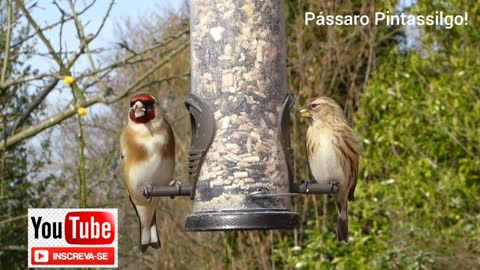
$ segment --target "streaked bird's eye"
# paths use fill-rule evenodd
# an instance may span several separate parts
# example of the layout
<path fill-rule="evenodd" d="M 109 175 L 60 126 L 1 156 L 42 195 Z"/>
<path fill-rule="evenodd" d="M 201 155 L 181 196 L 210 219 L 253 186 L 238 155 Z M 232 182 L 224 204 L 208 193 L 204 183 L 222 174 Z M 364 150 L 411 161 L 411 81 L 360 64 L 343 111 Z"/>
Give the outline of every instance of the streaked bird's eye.
<path fill-rule="evenodd" d="M 312 103 L 311 108 L 315 108 L 317 105 L 318 104 L 313 104 Z"/>

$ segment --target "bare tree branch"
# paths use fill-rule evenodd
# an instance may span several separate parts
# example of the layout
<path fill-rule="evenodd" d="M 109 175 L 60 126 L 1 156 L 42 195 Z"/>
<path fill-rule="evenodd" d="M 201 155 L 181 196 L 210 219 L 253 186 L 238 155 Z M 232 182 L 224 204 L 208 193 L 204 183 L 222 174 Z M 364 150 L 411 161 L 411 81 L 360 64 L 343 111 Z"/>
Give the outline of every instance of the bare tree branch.
<path fill-rule="evenodd" d="M 48 30 L 52 29 L 63 23 L 69 22 L 69 21 L 73 20 L 73 16 L 67 16 L 69 17 L 65 17 L 63 21 L 61 20 L 41 28 L 41 31 L 44 32 Z M 35 31 L 33 33 L 29 35 L 22 39 L 17 40 L 17 42 L 12 44 L 12 47 L 16 47 L 32 38 L 33 38 L 37 35 Z M 82 15 L 91 8 L 96 1 L 94 0 L 83 9 L 77 13 L 79 16 Z M 27 8 L 31 10 L 32 7 Z"/>
<path fill-rule="evenodd" d="M 0 246 L 0 250 L 5 251 L 21 251 L 26 252 L 28 251 L 27 247 L 23 246 Z"/>
<path fill-rule="evenodd" d="M 51 56 L 56 62 L 60 69 L 60 73 L 63 75 L 71 75 L 69 68 L 65 66 L 58 54 L 55 51 L 51 43 L 46 37 L 39 26 L 33 18 L 28 10 L 26 9 L 22 0 L 15 0 L 17 6 L 21 9 L 30 25 L 33 27 L 38 36 L 42 41 L 47 48 Z M 75 80 L 72 85 L 72 89 L 76 97 L 79 101 L 83 101 L 85 98 L 83 94 L 80 90 Z"/>
<path fill-rule="evenodd" d="M 99 78 L 96 71 L 96 67 L 93 58 L 92 53 L 88 45 L 89 41 L 88 40 L 96 38 L 103 28 L 107 19 L 108 18 L 114 3 L 114 0 L 110 1 L 110 3 L 106 13 L 102 20 L 102 21 L 95 35 L 86 37 L 84 31 L 84 29 L 76 13 L 74 4 L 72 0 L 68 0 L 69 4 L 73 14 L 76 28 L 80 40 L 86 50 L 86 54 L 90 63 L 93 72 L 93 76 L 97 81 L 101 87 L 103 92 L 106 92 L 108 88 L 103 83 Z"/>
<path fill-rule="evenodd" d="M 137 55 L 128 56 L 127 58 L 117 61 L 105 67 L 77 76 L 77 80 L 95 75 L 104 72 L 108 73 L 119 67 L 129 64 L 133 64 L 144 60 L 138 60 L 130 62 L 131 60 L 163 46 L 167 45 L 188 33 L 188 28 L 176 34 L 162 42 L 159 42 L 152 46 L 145 49 Z M 43 101 L 63 77 L 55 74 L 49 74 L 54 78 L 45 88 L 41 93 L 34 98 L 30 104 L 22 113 L 19 118 L 15 121 L 15 125 L 6 132 L 7 135 L 13 135 L 16 129 L 22 125 L 28 118 L 31 114 Z M 84 52 L 84 44 L 80 44 L 80 47 L 75 55 L 68 61 L 67 68 L 70 69 Z M 30 79 L 23 78 L 19 81 L 25 82 L 35 78 L 30 77 Z M 9 82 L 10 85 L 17 84 L 18 81 Z M 97 77 L 93 84 L 101 80 Z M 102 95 L 106 95 L 107 87 Z M 3 139 L 4 135 L 1 135 L 0 139 Z M 45 73 L 43 77 L 48 77 Z M 86 89 L 92 85 L 90 85 L 84 88 Z M 100 75 L 102 78 L 104 75 Z"/>
<path fill-rule="evenodd" d="M 81 43 L 79 49 L 75 55 L 69 60 L 67 66 L 63 65 L 61 58 L 54 52 L 53 48 L 43 34 L 42 30 L 39 28 L 30 16 L 29 22 L 34 28 L 36 32 L 44 42 L 48 49 L 51 56 L 55 59 L 61 70 L 66 70 L 66 75 L 70 74 L 69 70 L 80 56 L 85 52 L 87 48 L 89 58 L 93 64 L 93 59 L 87 45 L 97 37 L 104 25 L 106 20 L 109 15 L 114 2 L 115 1 L 111 1 L 108 11 L 96 33 L 93 37 L 85 38 L 84 33 L 80 37 Z M 4 87 L 8 87 L 14 84 L 17 84 L 33 80 L 44 78 L 49 76 L 54 78 L 40 95 L 36 96 L 30 105 L 22 114 L 11 129 L 6 133 L 11 135 L 15 132 L 16 128 L 22 125 L 31 114 L 41 103 L 55 87 L 62 78 L 62 76 L 55 74 L 40 74 L 38 75 L 13 81 L 1 86 Z M 83 94 L 80 90 L 76 91 L 74 89 L 79 89 L 77 83 L 74 82 L 73 88 L 76 97 L 80 96 L 80 100 L 84 99 Z M 81 28 L 77 15 L 72 5 L 73 17 L 76 23 Z M 57 5 L 62 14 L 62 22 L 65 21 L 63 19 L 64 11 Z M 96 73 L 94 75 L 99 83 L 100 81 Z M 23 13 L 27 11 L 22 8 Z M 106 92 L 107 88 L 103 90 Z M 94 1 L 90 4 L 93 5 Z M 63 26 L 63 23 L 60 24 Z"/>
<path fill-rule="evenodd" d="M 133 83 L 125 90 L 116 97 L 113 101 L 109 102 L 109 104 L 116 102 L 121 99 L 122 99 L 135 92 L 139 90 L 139 86 L 143 80 L 144 80 L 158 69 L 167 63 L 176 55 L 180 52 L 182 51 L 189 46 L 189 42 L 185 42 L 185 43 L 172 51 L 161 61 L 160 61 L 154 66 L 149 70 L 143 74 Z"/>
<path fill-rule="evenodd" d="M 27 217 L 27 215 L 19 215 L 21 216 L 11 217 L 13 218 L 4 219 L 0 221 L 0 225 L 3 224 L 19 220 L 24 219 L 28 218 Z"/>
<path fill-rule="evenodd" d="M 128 62 L 147 53 L 154 50 L 167 45 L 187 34 L 189 33 L 189 29 L 186 29 L 176 34 L 162 42 L 155 43 L 155 44 L 147 48 L 140 52 L 131 55 L 126 58 L 117 61 L 102 68 L 98 68 L 96 71 L 98 73 L 104 72 L 115 68 L 123 66 L 127 64 L 134 63 L 132 62 Z M 93 75 L 95 71 L 90 71 L 90 72 L 82 74 L 78 76 L 77 75 L 77 79 L 81 79 L 85 77 L 89 77 Z"/>
<path fill-rule="evenodd" d="M 43 101 L 57 85 L 59 81 L 64 77 L 52 74 L 53 79 L 45 88 L 39 95 L 35 96 L 29 106 L 22 113 L 18 119 L 15 124 L 7 134 L 12 135 L 18 127 L 19 127 L 28 119 L 31 114 Z M 76 54 L 69 60 L 67 64 L 67 68 L 70 69 L 78 59 L 85 51 L 82 43 Z"/>
<path fill-rule="evenodd" d="M 192 74 L 189 72 L 186 73 L 173 75 L 168 77 L 162 78 L 161 79 L 152 81 L 137 88 L 136 91 L 140 91 L 144 89 L 145 88 L 171 80 L 176 79 L 184 79 L 190 76 Z"/>
<path fill-rule="evenodd" d="M 189 46 L 189 42 L 185 42 L 185 43 L 173 50 L 154 66 L 144 73 L 125 90 L 120 93 L 113 100 L 106 100 L 105 96 L 101 93 L 97 95 L 78 102 L 76 105 L 72 104 L 66 109 L 60 113 L 50 118 L 45 120 L 40 123 L 27 128 L 7 138 L 5 143 L 0 145 L 0 150 L 7 148 L 35 135 L 46 129 L 61 123 L 65 120 L 75 115 L 78 107 L 83 107 L 87 108 L 95 104 L 99 103 L 112 104 L 139 90 L 142 82 L 160 68 L 172 60 L 172 58 Z"/>
<path fill-rule="evenodd" d="M 7 17 L 7 29 L 6 34 L 5 47 L 3 59 L 4 59 L 0 78 L 0 82 L 2 85 L 5 80 L 7 74 L 9 59 L 11 36 L 12 28 L 12 12 L 13 14 L 11 0 L 8 0 Z"/>
<path fill-rule="evenodd" d="M 59 79 L 60 79 L 64 78 L 57 73 L 41 73 L 39 74 L 26 76 L 21 78 L 8 80 L 4 83 L 0 85 L 1 88 L 7 88 L 18 84 L 22 84 L 30 81 L 39 80 L 49 77 L 53 77 Z M 4 61 L 7 62 L 9 61 Z"/>

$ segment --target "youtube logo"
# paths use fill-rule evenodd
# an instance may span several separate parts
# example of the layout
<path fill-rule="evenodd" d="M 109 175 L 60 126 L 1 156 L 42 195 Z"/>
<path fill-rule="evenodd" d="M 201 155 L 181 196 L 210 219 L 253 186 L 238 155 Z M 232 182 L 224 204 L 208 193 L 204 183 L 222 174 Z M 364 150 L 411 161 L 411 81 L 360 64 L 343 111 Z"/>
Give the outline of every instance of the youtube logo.
<path fill-rule="evenodd" d="M 35 250 L 34 255 L 34 262 L 41 263 L 48 262 L 49 258 L 49 254 L 48 250 Z"/>
<path fill-rule="evenodd" d="M 95 208 L 72 209 L 62 208 L 29 208 L 28 213 L 28 268 L 80 268 L 118 267 L 118 210 L 110 208 L 95 209 Z"/>

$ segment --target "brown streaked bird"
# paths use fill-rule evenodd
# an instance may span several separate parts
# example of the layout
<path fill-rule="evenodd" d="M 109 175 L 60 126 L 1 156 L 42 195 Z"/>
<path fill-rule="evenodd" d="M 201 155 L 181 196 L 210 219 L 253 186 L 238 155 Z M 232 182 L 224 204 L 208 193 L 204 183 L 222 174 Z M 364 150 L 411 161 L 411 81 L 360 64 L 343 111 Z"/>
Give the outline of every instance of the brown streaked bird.
<path fill-rule="evenodd" d="M 327 97 L 319 97 L 311 100 L 299 112 L 300 116 L 308 119 L 309 126 L 307 131 L 306 140 L 306 145 L 309 167 L 311 176 L 317 183 L 334 184 L 338 186 L 338 191 L 335 196 L 335 201 L 338 213 L 337 224 L 337 241 L 348 243 L 349 238 L 348 233 L 348 224 L 347 207 L 348 201 L 353 201 L 357 181 L 359 161 L 360 146 L 355 134 L 347 122 L 346 118 L 342 109 L 335 101 Z"/>
<path fill-rule="evenodd" d="M 140 248 L 143 253 L 150 246 L 153 248 L 161 248 L 161 243 L 157 232 L 156 219 L 156 209 L 158 206 L 159 198 L 155 197 L 147 199 L 144 194 L 152 191 L 152 185 L 168 185 L 172 179 L 175 163 L 175 141 L 173 132 L 171 126 L 160 113 L 158 102 L 152 95 L 144 94 L 132 97 L 130 101 L 130 107 L 128 113 L 128 125 L 123 131 L 121 137 L 121 154 L 123 161 L 123 170 L 126 187 L 128 191 L 129 197 L 140 221 Z"/>

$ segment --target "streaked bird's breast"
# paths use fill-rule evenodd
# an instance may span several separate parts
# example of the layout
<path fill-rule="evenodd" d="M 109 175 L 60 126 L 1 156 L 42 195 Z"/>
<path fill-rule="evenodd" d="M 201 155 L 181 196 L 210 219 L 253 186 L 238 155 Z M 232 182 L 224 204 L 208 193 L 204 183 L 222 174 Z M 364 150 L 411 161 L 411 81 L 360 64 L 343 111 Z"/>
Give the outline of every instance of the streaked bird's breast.
<path fill-rule="evenodd" d="M 335 151 L 335 146 L 333 143 L 333 135 L 327 131 L 319 129 L 315 132 L 316 136 L 310 136 L 311 139 L 308 144 L 312 144 L 316 146 L 311 148 L 315 150 L 314 153 L 309 160 L 310 169 L 315 180 L 320 183 L 327 183 L 330 181 L 335 180 L 340 184 L 345 181 L 344 173 Z M 312 126 L 306 133 L 310 135 L 314 132 Z"/>

